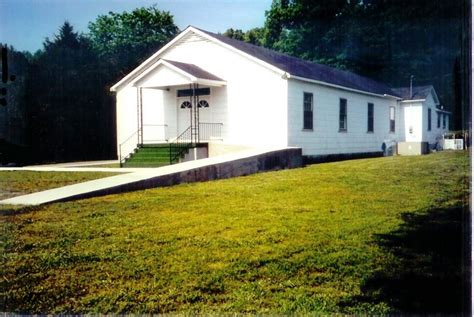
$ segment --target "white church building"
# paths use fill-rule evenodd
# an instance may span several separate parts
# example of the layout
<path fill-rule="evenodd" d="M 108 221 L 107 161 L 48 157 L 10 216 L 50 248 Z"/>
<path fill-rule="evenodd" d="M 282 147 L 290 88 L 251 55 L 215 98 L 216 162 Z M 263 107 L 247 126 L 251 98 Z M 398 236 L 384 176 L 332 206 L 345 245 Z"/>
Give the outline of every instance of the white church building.
<path fill-rule="evenodd" d="M 189 26 L 166 45 L 112 87 L 117 99 L 117 148 L 120 159 L 124 160 L 139 147 L 148 144 L 203 145 L 230 149 L 235 148 L 272 146 L 301 148 L 304 156 L 313 157 L 336 155 L 376 154 L 394 144 L 428 145 L 434 147 L 449 127 L 449 112 L 443 110 L 432 86 L 393 89 L 384 84 L 359 75 L 310 62 Z"/>

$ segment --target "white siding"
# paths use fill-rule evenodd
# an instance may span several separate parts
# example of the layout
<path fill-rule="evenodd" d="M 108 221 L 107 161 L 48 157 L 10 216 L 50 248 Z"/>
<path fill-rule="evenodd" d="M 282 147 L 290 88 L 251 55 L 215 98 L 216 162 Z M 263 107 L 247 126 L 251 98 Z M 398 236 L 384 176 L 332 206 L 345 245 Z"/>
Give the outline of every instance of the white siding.
<path fill-rule="evenodd" d="M 301 81 L 293 79 L 287 80 L 276 70 L 272 70 L 232 49 L 213 42 L 195 34 L 190 33 L 165 51 L 160 58 L 194 64 L 226 81 L 226 87 L 211 87 L 211 95 L 201 97 L 210 103 L 209 109 L 200 109 L 200 122 L 223 123 L 223 133 L 224 143 L 247 146 L 293 146 L 302 147 L 304 155 L 317 155 L 380 152 L 384 142 L 409 141 L 417 142 L 424 141 L 434 143 L 446 129 L 437 128 L 437 111 L 432 95 L 423 103 L 400 103 L 392 98 L 385 98 Z M 153 89 L 143 89 L 143 121 L 145 125 L 167 124 L 166 138 L 171 141 L 189 126 L 189 109 L 180 109 L 181 102 L 187 98 L 177 98 L 176 89 L 187 89 L 186 78 L 161 65 L 138 82 L 142 87 L 163 86 L 163 90 Z M 129 84 L 117 91 L 117 125 L 118 145 L 137 130 L 137 89 Z M 303 99 L 305 91 L 313 94 L 313 131 L 303 131 Z M 339 132 L 339 106 L 340 98 L 347 99 L 347 132 Z M 368 110 L 368 103 L 374 103 L 374 132 L 367 132 Z M 395 133 L 390 132 L 389 110 L 391 106 L 395 107 Z M 432 120 L 431 131 L 427 131 L 428 108 L 432 110 Z"/>
<path fill-rule="evenodd" d="M 401 138 L 400 141 L 413 142 L 419 142 L 423 141 L 423 105 L 420 101 L 416 103 L 402 103 L 401 108 L 403 113 L 404 125 L 405 139 Z"/>
<path fill-rule="evenodd" d="M 396 132 L 399 128 L 399 117 L 397 109 L 397 103 L 394 99 L 382 98 L 377 97 L 295 80 L 289 80 L 288 91 L 288 145 L 302 147 L 304 155 L 317 155 L 374 152 L 381 151 L 383 142 L 390 140 L 396 140 L 396 133 L 389 133 L 389 107 L 394 106 L 396 110 Z M 304 92 L 313 93 L 313 131 L 303 131 L 303 98 Z M 347 132 L 339 132 L 339 101 L 341 97 L 347 99 Z M 367 133 L 368 111 L 368 103 L 374 103 L 374 133 Z"/>
<path fill-rule="evenodd" d="M 446 118 L 446 127 L 447 128 L 443 129 L 443 119 L 441 114 L 440 128 L 437 127 L 437 120 L 438 112 L 434 101 L 431 93 L 423 104 L 423 127 L 424 133 L 423 140 L 428 142 L 431 144 L 435 144 L 442 139 L 442 134 L 449 131 L 449 117 Z M 432 122 L 431 123 L 431 131 L 428 131 L 428 109 L 431 109 Z"/>
<path fill-rule="evenodd" d="M 144 143 L 153 143 L 162 142 L 167 139 L 167 129 L 163 126 L 166 124 L 165 117 L 163 97 L 163 91 L 158 89 L 146 88 L 142 88 L 142 98 L 143 120 L 143 137 Z"/>
<path fill-rule="evenodd" d="M 176 94 L 176 90 L 177 89 L 173 88 L 168 91 L 166 90 L 163 91 L 164 118 L 164 123 L 167 124 L 167 134 L 168 140 L 173 140 L 178 136 L 177 117 L 177 107 Z"/>
<path fill-rule="evenodd" d="M 225 138 L 224 143 L 256 146 L 261 145 L 287 145 L 287 113 L 286 109 L 287 91 L 287 82 L 276 73 L 233 51 L 197 36 L 193 36 L 183 40 L 176 46 L 172 47 L 163 54 L 161 58 L 194 64 L 227 81 L 227 86 L 220 88 L 212 88 L 211 104 L 210 109 L 213 122 L 224 122 Z"/>
<path fill-rule="evenodd" d="M 448 120 L 445 129 L 443 129 L 442 119 L 443 113 L 441 116 L 440 127 L 437 126 L 438 112 L 435 102 L 431 94 L 423 102 L 401 103 L 402 116 L 404 119 L 405 128 L 404 130 L 405 136 L 400 138 L 400 141 L 415 142 L 428 142 L 432 145 L 436 144 L 442 137 L 442 134 L 449 131 Z M 431 130 L 428 132 L 428 109 L 431 109 Z"/>
<path fill-rule="evenodd" d="M 169 140 L 173 140 L 185 130 L 190 124 L 190 109 L 181 109 L 180 106 L 185 101 L 189 101 L 190 97 L 177 97 L 177 90 L 182 89 L 188 89 L 190 86 L 177 86 L 169 88 L 169 91 L 164 91 L 163 99 L 164 107 L 164 121 L 168 126 L 167 128 Z M 209 108 L 199 108 L 199 114 L 200 122 L 207 123 L 223 123 L 222 136 L 226 139 L 227 117 L 226 88 L 224 87 L 210 87 L 211 95 L 199 96 L 200 100 L 205 100 L 210 104 Z"/>
<path fill-rule="evenodd" d="M 147 87 L 156 87 L 171 86 L 183 84 L 183 82 L 189 82 L 189 79 L 173 70 L 172 70 L 167 67 L 163 65 L 160 65 L 151 71 L 142 78 L 135 83 L 134 86 Z"/>

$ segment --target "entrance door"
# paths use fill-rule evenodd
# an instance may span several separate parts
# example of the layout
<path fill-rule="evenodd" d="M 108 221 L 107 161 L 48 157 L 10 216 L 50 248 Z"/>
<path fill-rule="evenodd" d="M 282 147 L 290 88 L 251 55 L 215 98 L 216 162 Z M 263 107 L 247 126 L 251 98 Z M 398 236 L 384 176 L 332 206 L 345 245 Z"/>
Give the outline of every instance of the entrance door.
<path fill-rule="evenodd" d="M 191 122 L 191 111 L 192 103 L 191 105 L 192 100 L 188 97 L 180 97 L 178 98 L 177 99 L 177 121 L 178 119 L 177 125 L 178 129 L 177 134 L 178 136 L 190 126 Z"/>

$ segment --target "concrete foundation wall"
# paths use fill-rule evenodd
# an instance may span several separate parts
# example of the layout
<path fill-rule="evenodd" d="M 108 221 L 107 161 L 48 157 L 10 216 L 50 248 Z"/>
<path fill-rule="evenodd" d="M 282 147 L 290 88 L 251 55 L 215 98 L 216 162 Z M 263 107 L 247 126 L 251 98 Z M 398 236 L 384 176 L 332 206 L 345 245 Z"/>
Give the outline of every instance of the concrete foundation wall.
<path fill-rule="evenodd" d="M 185 162 L 190 161 L 207 158 L 209 157 L 208 153 L 208 149 L 206 145 L 202 145 L 204 146 L 200 146 L 189 149 L 188 153 L 186 153 L 184 157 L 180 162 Z"/>
<path fill-rule="evenodd" d="M 248 146 L 232 144 L 227 144 L 219 142 L 210 142 L 208 145 L 208 153 L 209 157 L 213 157 L 227 154 L 232 153 L 244 151 L 253 149 L 255 149 L 249 146 Z"/>
<path fill-rule="evenodd" d="M 218 163 L 205 165 L 195 168 L 188 169 L 174 173 L 152 177 L 134 182 L 75 195 L 65 198 L 53 200 L 56 201 L 67 201 L 133 191 L 174 185 L 184 183 L 188 183 L 215 180 L 248 175 L 260 172 L 284 169 L 303 167 L 302 150 L 299 148 L 288 148 L 284 149 L 271 151 L 238 159 L 225 161 Z"/>
<path fill-rule="evenodd" d="M 303 156 L 303 160 L 304 164 L 311 164 L 331 162 L 342 161 L 347 160 L 358 159 L 369 158 L 382 157 L 384 152 L 371 152 L 353 153 L 337 154 L 319 155 L 307 156 Z"/>

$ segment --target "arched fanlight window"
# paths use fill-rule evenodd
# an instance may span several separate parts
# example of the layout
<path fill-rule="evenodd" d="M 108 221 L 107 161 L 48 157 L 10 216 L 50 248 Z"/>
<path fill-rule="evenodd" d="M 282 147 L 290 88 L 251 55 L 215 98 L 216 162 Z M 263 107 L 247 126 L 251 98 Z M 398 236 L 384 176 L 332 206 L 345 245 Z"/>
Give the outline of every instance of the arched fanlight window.
<path fill-rule="evenodd" d="M 181 104 L 180 108 L 182 109 L 191 108 L 191 103 L 189 101 L 185 101 Z"/>
<path fill-rule="evenodd" d="M 209 107 L 209 103 L 205 100 L 200 100 L 198 103 L 198 107 L 201 108 L 207 108 Z"/>

